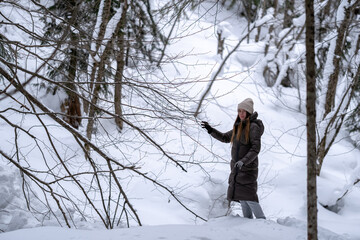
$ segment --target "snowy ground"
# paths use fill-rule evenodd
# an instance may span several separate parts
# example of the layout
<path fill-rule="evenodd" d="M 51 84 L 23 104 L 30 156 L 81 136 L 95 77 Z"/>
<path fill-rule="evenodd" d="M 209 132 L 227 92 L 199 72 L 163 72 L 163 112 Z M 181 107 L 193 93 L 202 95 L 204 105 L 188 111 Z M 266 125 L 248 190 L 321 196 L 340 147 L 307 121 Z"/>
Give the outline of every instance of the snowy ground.
<path fill-rule="evenodd" d="M 168 225 L 137 227 L 127 229 L 105 230 L 81 230 L 67 229 L 56 227 L 47 227 L 32 229 L 25 229 L 7 233 L 0 235 L 0 240 L 13 240 L 17 239 L 36 240 L 46 240 L 50 239 L 55 240 L 73 239 L 80 240 L 95 240 L 99 239 L 106 240 L 129 239 L 134 240 L 192 240 L 217 240 L 228 239 L 234 240 L 238 239 L 251 240 L 298 240 L 307 239 L 304 224 L 293 219 L 284 219 L 281 225 L 269 220 L 249 220 L 239 217 L 230 216 L 211 220 L 208 223 L 199 225 Z M 319 229 L 319 240 L 341 240 L 348 238 L 339 236 L 327 230 Z"/>
<path fill-rule="evenodd" d="M 188 198 L 187 204 L 200 215 L 211 219 L 206 223 L 200 220 L 195 220 L 193 216 L 183 209 L 167 195 L 150 187 L 141 180 L 133 185 L 130 194 L 134 198 L 133 203 L 145 227 L 138 227 L 110 230 L 104 230 L 97 226 L 85 225 L 79 230 L 48 226 L 17 230 L 0 234 L 0 240 L 16 240 L 67 239 L 88 240 L 101 238 L 105 240 L 116 239 L 200 239 L 204 240 L 227 239 L 265 240 L 274 239 L 279 240 L 306 239 L 306 144 L 305 113 L 293 110 L 299 108 L 297 96 L 298 92 L 294 89 L 281 89 L 281 93 L 266 86 L 262 79 L 248 68 L 257 63 L 259 50 L 264 44 L 249 43 L 242 46 L 240 51 L 230 59 L 225 67 L 227 73 L 220 76 L 213 86 L 208 100 L 204 105 L 198 120 L 206 120 L 221 131 L 228 131 L 233 124 L 237 103 L 248 97 L 254 98 L 255 109 L 266 126 L 262 141 L 262 150 L 260 156 L 259 192 L 260 202 L 268 220 L 248 220 L 237 216 L 219 217 L 225 211 L 220 202 L 215 201 L 225 194 L 229 169 L 227 162 L 231 153 L 229 145 L 216 142 L 199 126 L 194 127 L 192 134 L 198 135 L 205 148 L 199 147 L 195 158 L 205 158 L 213 152 L 218 155 L 218 163 L 211 163 L 204 168 L 211 169 L 211 182 L 195 170 L 191 169 L 185 174 L 168 167 L 162 178 L 190 186 L 182 194 Z M 318 179 L 319 239 L 360 239 L 360 190 L 358 186 L 351 186 L 353 179 L 360 177 L 360 151 L 354 148 L 345 131 L 340 133 L 339 138 L 325 160 L 321 175 Z M 209 79 L 213 71 L 217 68 L 219 59 L 216 55 L 216 31 L 205 17 L 198 21 L 203 12 L 191 14 L 189 21 L 182 26 L 195 34 L 180 39 L 169 47 L 169 53 L 191 53 L 176 65 L 164 66 L 164 71 L 169 79 L 184 77 Z M 241 33 L 241 21 L 226 11 L 218 14 L 217 19 L 224 19 L 230 24 L 223 24 L 229 32 L 226 41 L 230 50 Z M 332 205 L 346 190 L 350 190 L 343 201 L 341 209 L 337 214 L 326 209 L 321 205 Z M 6 138 L 8 130 L 1 128 L 0 137 L 2 147 L 11 149 L 11 143 Z M 5 173 L 8 166 L 1 162 L 5 170 L 0 175 L 1 181 L 8 181 L 9 186 L 18 181 Z M 201 82 L 190 90 L 196 93 L 202 93 L 207 83 Z M 9 196 L 19 190 L 10 189 Z M 33 227 L 29 221 L 23 227 Z M 238 206 L 234 206 L 235 212 L 240 213 Z M 20 221 L 14 221 L 14 230 Z M 193 143 L 182 143 L 187 146 Z M 2 189 L 3 193 L 9 189 Z"/>

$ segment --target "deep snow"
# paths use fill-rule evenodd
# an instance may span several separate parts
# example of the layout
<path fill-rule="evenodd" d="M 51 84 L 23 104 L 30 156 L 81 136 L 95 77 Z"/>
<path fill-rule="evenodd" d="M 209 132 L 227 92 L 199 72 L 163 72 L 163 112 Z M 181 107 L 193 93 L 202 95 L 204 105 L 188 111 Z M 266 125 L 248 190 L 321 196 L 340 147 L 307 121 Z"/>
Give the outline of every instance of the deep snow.
<path fill-rule="evenodd" d="M 183 209 L 164 192 L 156 191 L 140 180 L 131 186 L 130 193 L 134 198 L 133 202 L 145 226 L 127 229 L 103 230 L 98 225 L 85 224 L 78 230 L 49 226 L 45 227 L 23 220 L 32 217 L 23 213 L 12 217 L 11 212 L 2 213 L 2 221 L 8 223 L 13 220 L 10 230 L 14 230 L 20 227 L 37 227 L 29 229 L 23 229 L 0 234 L 0 239 L 26 239 L 30 240 L 53 239 L 87 239 L 201 239 L 205 240 L 226 239 L 278 239 L 306 239 L 306 135 L 304 106 L 298 103 L 297 90 L 281 88 L 275 90 L 267 87 L 263 80 L 255 71 L 261 57 L 259 53 L 264 46 L 264 42 L 243 44 L 237 53 L 227 62 L 224 72 L 214 84 L 198 120 L 207 120 L 213 126 L 222 131 L 230 130 L 236 114 L 236 104 L 249 96 L 255 101 L 255 109 L 266 126 L 262 141 L 262 150 L 260 156 L 259 192 L 260 202 L 268 220 L 248 220 L 237 216 L 217 217 L 224 214 L 223 198 L 226 191 L 229 169 L 228 162 L 230 154 L 230 145 L 217 142 L 209 137 L 207 133 L 197 125 L 185 130 L 198 137 L 203 145 L 194 154 L 194 158 L 209 159 L 212 152 L 217 154 L 213 161 L 203 166 L 210 170 L 210 177 L 203 176 L 197 170 L 192 169 L 186 174 L 169 167 L 165 171 L 156 164 L 149 163 L 153 169 L 160 168 L 161 179 L 170 179 L 167 183 L 179 183 L 188 186 L 182 193 L 187 198 L 186 203 L 202 216 L 210 219 L 207 223 L 195 218 Z M 360 239 L 360 186 L 350 186 L 353 180 L 360 177 L 360 153 L 351 143 L 346 132 L 342 131 L 325 161 L 318 181 L 318 203 L 319 239 Z M 184 77 L 203 79 L 208 80 L 219 65 L 220 58 L 216 54 L 216 29 L 213 24 L 215 9 L 211 9 L 202 19 L 203 10 L 189 14 L 190 19 L 179 26 L 194 34 L 176 40 L 168 49 L 170 55 L 181 53 L 192 53 L 173 65 L 167 65 L 162 68 L 169 79 Z M 227 29 L 226 49 L 231 50 L 242 33 L 243 20 L 239 19 L 230 12 L 223 10 L 216 15 L 221 27 Z M 10 201 L 12 195 L 18 194 L 20 181 L 9 171 L 6 161 L 2 161 L 1 181 L 7 185 L 2 187 L 3 204 Z M 342 209 L 336 214 L 326 209 L 321 205 L 332 205 L 348 188 L 349 192 L 344 199 Z M 1 125 L 0 134 L 1 145 L 5 150 L 12 149 L 12 142 L 5 137 L 12 134 Z M 189 89 L 188 94 L 202 93 L 208 83 L 200 81 L 196 86 Z M 8 98 L 7 102 L 1 102 L 1 109 L 12 103 Z M 233 215 L 240 214 L 239 206 L 235 205 Z M 23 122 L 24 126 L 31 127 L 32 119 Z M 191 147 L 193 142 L 184 142 L 184 147 Z M 114 125 L 104 121 L 110 128 Z M 60 138 L 66 142 L 66 135 Z M 182 32 L 179 28 L 177 34 Z"/>
<path fill-rule="evenodd" d="M 56 227 L 47 227 L 31 229 L 24 229 L 0 235 L 0 240 L 13 240 L 17 239 L 36 240 L 46 240 L 50 239 L 55 240 L 73 239 L 80 240 L 95 240 L 99 239 L 106 240 L 128 239 L 135 240 L 188 240 L 192 239 L 209 240 L 216 240 L 229 239 L 234 240 L 238 239 L 251 240 L 298 240 L 307 239 L 305 228 L 301 227 L 305 224 L 293 219 L 284 219 L 280 221 L 282 225 L 269 220 L 250 220 L 234 216 L 229 216 L 210 220 L 208 223 L 199 225 L 182 225 L 184 224 L 136 227 L 128 229 L 102 230 L 81 230 L 67 229 Z M 346 238 L 337 235 L 327 230 L 319 229 L 319 240 L 341 240 Z"/>

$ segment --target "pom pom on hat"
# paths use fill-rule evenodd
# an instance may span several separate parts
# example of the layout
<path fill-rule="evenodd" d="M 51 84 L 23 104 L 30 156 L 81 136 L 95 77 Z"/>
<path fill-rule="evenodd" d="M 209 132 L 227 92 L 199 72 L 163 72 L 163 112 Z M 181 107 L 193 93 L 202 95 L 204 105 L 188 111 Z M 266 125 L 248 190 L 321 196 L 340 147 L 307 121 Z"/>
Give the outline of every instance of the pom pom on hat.
<path fill-rule="evenodd" d="M 246 98 L 245 100 L 238 104 L 238 110 L 242 109 L 250 113 L 251 114 L 253 114 L 254 110 L 253 106 L 254 104 L 252 99 L 250 98 Z"/>

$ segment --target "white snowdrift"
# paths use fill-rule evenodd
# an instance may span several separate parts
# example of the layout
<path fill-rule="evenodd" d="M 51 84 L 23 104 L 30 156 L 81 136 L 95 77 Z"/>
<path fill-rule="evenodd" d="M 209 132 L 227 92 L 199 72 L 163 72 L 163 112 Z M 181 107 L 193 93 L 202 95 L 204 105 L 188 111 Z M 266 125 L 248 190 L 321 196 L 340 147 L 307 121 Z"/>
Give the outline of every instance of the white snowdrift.
<path fill-rule="evenodd" d="M 55 227 L 49 227 L 26 229 L 5 233 L 0 236 L 0 240 L 16 240 L 20 239 L 33 240 L 46 240 L 50 239 L 55 240 L 73 239 L 80 240 L 96 240 L 100 239 L 105 240 L 130 239 L 163 240 L 181 240 L 190 239 L 213 240 L 235 239 L 258 240 L 301 240 L 307 238 L 306 229 L 306 223 L 290 218 L 279 220 L 279 224 L 270 220 L 250 220 L 235 216 L 229 216 L 211 220 L 207 223 L 200 225 L 171 225 L 149 226 L 110 230 L 84 230 L 70 229 Z M 327 230 L 319 229 L 319 240 L 336 240 L 349 239 L 345 236 L 340 236 Z"/>

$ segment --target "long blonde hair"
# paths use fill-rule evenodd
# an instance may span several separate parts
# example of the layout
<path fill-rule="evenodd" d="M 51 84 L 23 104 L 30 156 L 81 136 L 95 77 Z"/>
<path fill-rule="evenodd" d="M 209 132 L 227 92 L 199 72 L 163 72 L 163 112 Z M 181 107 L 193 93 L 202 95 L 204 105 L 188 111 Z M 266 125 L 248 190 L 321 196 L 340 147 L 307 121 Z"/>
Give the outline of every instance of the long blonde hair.
<path fill-rule="evenodd" d="M 243 126 L 242 122 L 238 116 L 234 124 L 233 129 L 231 140 L 231 143 L 233 143 L 236 135 L 236 140 L 239 141 L 240 141 L 241 135 L 243 130 L 245 131 L 244 134 L 245 139 L 245 143 L 247 143 L 249 142 L 250 124 L 249 114 L 247 112 L 247 116 L 245 120 L 245 125 L 244 129 Z M 237 125 L 236 124 L 238 122 L 240 123 Z M 236 129 L 236 125 L 237 127 Z"/>

